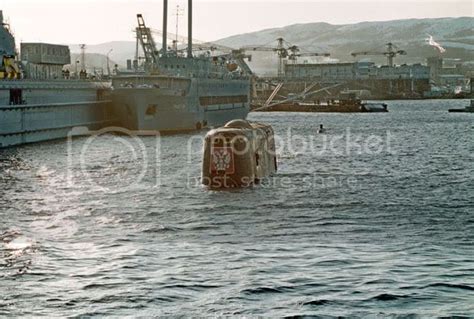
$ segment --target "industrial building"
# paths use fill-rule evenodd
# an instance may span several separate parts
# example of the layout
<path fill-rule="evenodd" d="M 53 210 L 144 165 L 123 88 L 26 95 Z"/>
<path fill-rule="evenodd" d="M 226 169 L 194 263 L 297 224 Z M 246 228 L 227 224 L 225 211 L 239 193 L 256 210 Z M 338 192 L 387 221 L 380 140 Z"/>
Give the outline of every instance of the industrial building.
<path fill-rule="evenodd" d="M 295 79 L 308 79 L 325 81 L 352 80 L 356 78 L 357 68 L 356 63 L 332 63 L 310 64 L 286 64 L 284 72 L 286 78 Z"/>
<path fill-rule="evenodd" d="M 375 80 L 394 79 L 405 79 L 430 80 L 430 67 L 419 64 L 394 66 L 395 67 L 383 66 L 377 66 L 371 62 L 355 62 L 353 63 L 336 63 L 314 64 L 285 64 L 285 77 L 292 79 L 306 79 L 319 80 L 323 82 L 339 81 L 364 80 L 371 79 Z"/>
<path fill-rule="evenodd" d="M 285 78 L 290 81 L 297 82 L 313 82 L 315 81 L 328 84 L 332 83 L 345 82 L 348 88 L 369 90 L 373 97 L 382 98 L 397 97 L 418 97 L 422 96 L 424 92 L 430 90 L 430 67 L 419 64 L 392 66 L 378 66 L 371 62 L 346 62 L 346 63 L 302 64 L 285 64 Z"/>
<path fill-rule="evenodd" d="M 70 50 L 68 46 L 42 43 L 21 43 L 21 60 L 25 61 L 22 66 L 26 78 L 33 79 L 54 79 L 63 77 L 63 66 L 71 63 Z"/>

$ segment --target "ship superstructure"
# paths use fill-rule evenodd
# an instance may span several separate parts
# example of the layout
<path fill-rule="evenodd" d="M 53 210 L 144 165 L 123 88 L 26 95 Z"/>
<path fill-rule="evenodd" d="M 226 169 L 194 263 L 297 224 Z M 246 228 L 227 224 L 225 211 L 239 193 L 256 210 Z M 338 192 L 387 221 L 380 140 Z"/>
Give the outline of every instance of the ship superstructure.
<path fill-rule="evenodd" d="M 122 125 L 128 129 L 139 130 L 151 130 L 163 132 L 175 132 L 193 130 L 222 125 L 233 119 L 245 119 L 249 111 L 251 80 L 251 74 L 250 70 L 244 61 L 245 56 L 238 51 L 230 52 L 213 57 L 208 51 L 196 56 L 193 54 L 192 31 L 192 0 L 188 0 L 188 42 L 186 56 L 177 50 L 168 50 L 167 43 L 167 0 L 164 0 L 163 31 L 162 49 L 158 51 L 150 31 L 146 26 L 142 16 L 138 14 L 137 38 L 143 49 L 145 56 L 142 70 L 137 69 L 138 62 L 134 61 L 134 72 L 128 72 L 120 74 L 112 79 L 114 109 Z M 130 68 L 133 63 L 128 63 Z"/>
<path fill-rule="evenodd" d="M 0 11 L 0 148 L 34 142 L 66 137 L 72 128 L 80 126 L 92 129 L 99 128 L 107 124 L 109 117 L 110 100 L 106 99 L 111 83 L 102 81 L 81 79 L 76 74 L 72 74 L 63 67 L 70 63 L 70 52 L 67 46 L 42 43 L 21 43 L 21 56 L 17 53 L 14 37 L 10 31 L 8 24 L 4 23 L 2 11 Z"/>

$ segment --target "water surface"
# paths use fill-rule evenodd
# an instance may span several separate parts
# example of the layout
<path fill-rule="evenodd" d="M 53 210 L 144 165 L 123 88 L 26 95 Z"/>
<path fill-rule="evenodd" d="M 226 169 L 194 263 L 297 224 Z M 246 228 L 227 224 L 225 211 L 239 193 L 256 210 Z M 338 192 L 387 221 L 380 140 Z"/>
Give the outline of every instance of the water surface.
<path fill-rule="evenodd" d="M 282 316 L 307 315 L 364 317 L 397 315 L 434 316 L 474 316 L 474 114 L 447 113 L 448 108 L 467 106 L 467 100 L 389 101 L 389 114 L 323 114 L 269 113 L 251 114 L 250 119 L 272 124 L 279 137 L 286 141 L 289 135 L 304 138 L 279 151 L 279 171 L 274 178 L 255 188 L 228 192 L 213 192 L 199 186 L 201 138 L 205 133 L 136 139 L 106 135 L 95 139 L 79 138 L 70 143 L 57 141 L 2 150 L 0 155 L 0 316 L 40 315 L 79 316 L 101 315 L 134 316 L 168 315 L 203 316 Z M 315 134 L 321 122 L 327 129 L 326 134 Z M 356 142 L 347 150 L 347 134 Z M 311 149 L 304 150 L 300 144 L 311 142 Z M 331 142 L 332 150 L 323 150 Z M 148 167 L 143 167 L 145 154 Z"/>

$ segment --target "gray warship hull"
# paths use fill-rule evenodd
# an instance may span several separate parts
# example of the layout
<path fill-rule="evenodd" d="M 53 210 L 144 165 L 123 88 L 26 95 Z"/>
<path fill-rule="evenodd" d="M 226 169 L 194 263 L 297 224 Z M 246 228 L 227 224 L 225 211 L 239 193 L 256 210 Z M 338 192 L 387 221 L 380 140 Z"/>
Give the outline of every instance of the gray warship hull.
<path fill-rule="evenodd" d="M 249 111 L 249 105 L 250 79 L 218 79 L 175 77 L 166 75 L 160 76 L 151 76 L 122 76 L 113 80 L 113 95 L 114 114 L 121 125 L 128 129 L 138 131 L 158 131 L 162 133 L 170 133 L 188 131 L 209 127 L 220 126 L 233 119 L 245 119 Z"/>
<path fill-rule="evenodd" d="M 43 43 L 21 43 L 21 55 L 17 50 L 14 37 L 8 24 L 3 22 L 3 13 L 0 9 L 0 148 L 67 137 L 75 127 L 85 127 L 89 129 L 97 129 L 109 124 L 110 118 L 110 100 L 107 96 L 111 88 L 110 82 L 100 81 L 88 77 L 85 68 L 79 73 L 72 74 L 65 66 L 71 63 L 70 51 L 68 46 Z"/>
<path fill-rule="evenodd" d="M 138 27 L 136 29 L 137 48 L 135 60 L 127 60 L 127 71 L 122 74 L 117 70 L 117 76 L 112 79 L 114 109 L 121 126 L 136 131 L 158 131 L 163 133 L 195 130 L 207 127 L 220 126 L 234 119 L 245 119 L 250 109 L 250 97 L 252 72 L 244 60 L 252 58 L 237 50 L 227 48 L 218 54 L 218 48 L 213 45 L 199 45 L 193 48 L 192 24 L 193 0 L 188 0 L 188 29 L 186 57 L 179 48 L 177 39 L 173 49 L 168 50 L 167 37 L 168 0 L 163 0 L 163 30 L 162 49 L 158 50 L 151 31 L 146 25 L 142 14 L 137 14 Z M 139 44 L 145 57 L 139 57 Z"/>
<path fill-rule="evenodd" d="M 91 130 L 100 128 L 108 124 L 111 118 L 110 108 L 111 104 L 106 94 L 110 89 L 110 84 L 105 82 L 84 81 L 76 80 L 1 80 L 0 85 L 0 148 L 67 137 L 74 127 L 86 127 Z"/>

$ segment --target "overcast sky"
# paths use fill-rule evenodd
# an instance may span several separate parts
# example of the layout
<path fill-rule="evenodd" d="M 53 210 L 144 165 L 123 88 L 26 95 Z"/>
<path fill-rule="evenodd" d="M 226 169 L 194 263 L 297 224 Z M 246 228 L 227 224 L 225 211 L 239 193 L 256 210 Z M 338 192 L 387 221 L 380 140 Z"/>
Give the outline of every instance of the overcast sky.
<path fill-rule="evenodd" d="M 232 35 L 298 23 L 319 22 L 326 22 L 334 24 L 344 24 L 365 21 L 378 21 L 398 19 L 473 16 L 473 0 L 443 0 L 439 1 L 425 0 L 410 1 L 406 0 L 389 1 L 383 0 L 374 1 L 348 0 L 315 0 L 297 1 L 285 0 L 220 0 L 216 1 L 202 0 L 194 0 L 194 38 L 207 41 L 215 40 Z M 162 0 L 0 0 L 1 8 L 4 12 L 4 16 L 9 19 L 18 41 L 39 41 L 55 43 L 80 43 L 95 44 L 118 40 L 133 40 L 132 30 L 136 25 L 136 13 L 143 13 L 147 23 L 153 28 L 161 29 L 162 17 Z M 186 9 L 187 0 L 170 0 L 169 32 L 174 32 L 176 21 L 174 14 L 177 4 Z M 180 34 L 185 34 L 186 26 L 185 15 L 179 22 Z"/>

